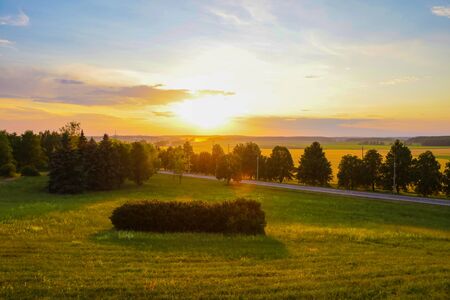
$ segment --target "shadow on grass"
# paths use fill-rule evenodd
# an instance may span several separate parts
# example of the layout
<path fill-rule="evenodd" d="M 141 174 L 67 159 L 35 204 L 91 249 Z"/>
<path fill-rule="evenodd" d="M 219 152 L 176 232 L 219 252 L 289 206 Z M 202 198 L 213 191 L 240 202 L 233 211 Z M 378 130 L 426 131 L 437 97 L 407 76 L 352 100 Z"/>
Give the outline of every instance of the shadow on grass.
<path fill-rule="evenodd" d="M 284 258 L 290 255 L 284 244 L 272 237 L 260 235 L 256 236 L 238 235 L 229 235 L 202 233 L 155 233 L 124 231 L 109 230 L 100 232 L 91 236 L 92 240 L 101 244 L 114 245 L 124 247 L 132 247 L 138 250 L 175 255 L 210 256 L 217 256 L 234 259 L 241 258 L 247 258 L 265 260 L 271 260 Z"/>

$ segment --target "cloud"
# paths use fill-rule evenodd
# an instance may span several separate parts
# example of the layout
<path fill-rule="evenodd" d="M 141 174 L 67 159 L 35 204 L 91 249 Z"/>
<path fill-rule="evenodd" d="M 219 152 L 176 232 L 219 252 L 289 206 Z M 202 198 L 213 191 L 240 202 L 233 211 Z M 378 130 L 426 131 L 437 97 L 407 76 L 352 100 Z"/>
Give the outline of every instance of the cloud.
<path fill-rule="evenodd" d="M 212 96 L 220 95 L 223 96 L 232 96 L 236 94 L 234 92 L 219 90 L 200 90 L 196 92 L 201 96 L 211 95 Z"/>
<path fill-rule="evenodd" d="M 173 117 L 176 115 L 172 112 L 168 111 L 153 111 L 153 114 L 158 117 Z"/>
<path fill-rule="evenodd" d="M 84 82 L 82 81 L 70 79 L 55 79 L 55 81 L 61 84 L 84 84 Z"/>
<path fill-rule="evenodd" d="M 56 130 L 68 122 L 75 120 L 80 122 L 87 135 L 101 135 L 104 133 L 112 134 L 116 132 L 121 135 L 144 134 L 156 134 L 156 132 L 163 132 L 164 128 L 157 124 L 145 119 L 132 117 L 125 118 L 107 114 L 99 113 L 82 113 L 78 112 L 61 114 L 47 111 L 47 110 L 23 107 L 18 106 L 13 108 L 8 108 L 0 107 L 0 128 L 4 129 L 11 132 L 22 132 L 30 129 L 36 132 L 47 130 Z M 155 132 L 149 131 L 149 127 Z"/>
<path fill-rule="evenodd" d="M 431 9 L 431 12 L 435 15 L 450 18 L 450 6 L 433 6 Z"/>
<path fill-rule="evenodd" d="M 259 1 L 240 0 L 238 1 L 225 1 L 216 6 L 207 8 L 208 12 L 220 18 L 225 23 L 226 23 L 238 26 L 245 26 L 255 24 L 273 23 L 276 18 L 271 12 L 270 2 L 261 0 Z"/>
<path fill-rule="evenodd" d="M 415 76 L 405 76 L 403 77 L 395 78 L 385 81 L 380 82 L 379 84 L 382 85 L 395 85 L 409 83 L 417 81 L 421 79 Z"/>
<path fill-rule="evenodd" d="M 321 76 L 313 75 L 307 75 L 303 77 L 306 79 L 319 79 L 320 77 Z"/>
<path fill-rule="evenodd" d="M 30 23 L 30 18 L 22 11 L 21 11 L 16 15 L 12 15 L 0 16 L 0 25 L 17 26 L 28 26 Z"/>
<path fill-rule="evenodd" d="M 180 102 L 188 99 L 192 99 L 207 95 L 215 96 L 219 95 L 228 96 L 235 93 L 219 90 L 207 90 L 191 91 L 187 89 L 177 89 L 163 88 L 162 84 L 150 85 L 107 85 L 103 83 L 92 83 L 44 71 L 35 69 L 5 69 L 0 71 L 0 97 L 7 98 L 20 98 L 31 99 L 37 102 L 54 103 L 65 103 L 89 106 L 96 105 L 120 105 L 139 106 L 164 105 L 175 102 Z"/>
<path fill-rule="evenodd" d="M 11 47 L 14 43 L 14 42 L 4 39 L 0 39 L 0 47 Z"/>

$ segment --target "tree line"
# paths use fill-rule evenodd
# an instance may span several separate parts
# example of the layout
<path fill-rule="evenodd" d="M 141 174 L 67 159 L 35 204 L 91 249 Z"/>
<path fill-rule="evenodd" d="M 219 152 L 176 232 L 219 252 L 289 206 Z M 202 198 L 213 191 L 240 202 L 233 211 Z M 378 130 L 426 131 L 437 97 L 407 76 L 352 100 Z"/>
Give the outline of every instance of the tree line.
<path fill-rule="evenodd" d="M 13 176 L 18 169 L 23 176 L 30 176 L 39 175 L 39 171 L 48 171 L 49 178 L 48 185 L 48 190 L 53 193 L 78 193 L 90 190 L 109 190 L 119 188 L 128 179 L 140 185 L 150 178 L 159 168 L 158 150 L 151 144 L 144 142 L 125 143 L 110 138 L 106 133 L 98 144 L 93 138 L 87 140 L 79 123 L 71 122 L 56 132 L 46 132 L 35 134 L 31 131 L 27 131 L 20 136 L 0 131 L 0 176 Z M 33 174 L 27 172 L 26 170 L 33 170 Z"/>
<path fill-rule="evenodd" d="M 282 182 L 288 180 L 296 180 L 301 184 L 317 186 L 329 186 L 333 178 L 332 168 L 320 144 L 316 142 L 305 148 L 299 159 L 298 167 L 295 167 L 291 154 L 286 147 L 275 146 L 269 156 L 262 155 L 259 146 L 252 142 L 237 144 L 230 153 L 225 154 L 221 146 L 217 144 L 213 146 L 211 153 L 207 152 L 195 154 L 190 143 L 186 142 L 183 146 L 169 147 L 159 152 L 162 168 L 173 171 L 180 176 L 185 172 L 189 172 L 215 175 L 217 179 L 224 180 L 227 184 L 231 181 L 239 182 L 243 179 L 252 179 Z M 446 164 L 444 172 L 440 172 L 441 166 L 431 151 L 427 151 L 421 154 L 417 158 L 413 158 L 410 149 L 397 139 L 392 145 L 385 158 L 375 149 L 368 150 L 362 158 L 352 155 L 344 155 L 339 164 L 337 176 L 339 187 L 347 189 L 364 189 L 392 191 L 396 192 L 412 190 L 418 194 L 425 196 L 436 194 L 442 192 L 450 197 L 450 161 Z"/>
<path fill-rule="evenodd" d="M 283 182 L 287 180 L 295 180 L 302 184 L 318 186 L 328 186 L 333 178 L 331 164 L 328 160 L 320 144 L 316 142 L 305 148 L 298 161 L 298 167 L 294 167 L 294 161 L 289 150 L 282 146 L 275 146 L 268 156 L 263 155 L 258 145 L 252 142 L 237 144 L 230 153 L 225 153 L 222 147 L 218 144 L 213 145 L 210 152 L 195 153 L 191 144 L 187 142 L 179 146 L 162 149 L 145 142 L 124 143 L 110 138 L 106 133 L 100 142 L 85 137 L 79 123 L 71 122 L 56 131 L 47 131 L 36 134 L 31 131 L 26 131 L 21 135 L 0 131 L 0 176 L 13 176 L 17 171 L 26 176 L 39 175 L 39 171 L 49 171 L 49 191 L 60 193 L 76 193 L 88 190 L 105 190 L 119 188 L 128 178 L 140 186 L 160 168 L 173 171 L 181 181 L 183 173 L 197 173 L 213 175 L 218 179 L 227 182 L 248 179 Z M 443 192 L 450 197 L 450 162 L 446 164 L 444 172 L 440 173 L 440 165 L 431 151 L 427 151 L 413 159 L 410 149 L 403 143 L 397 140 L 392 145 L 385 158 L 376 150 L 368 150 L 362 158 L 352 155 L 343 156 L 338 168 L 337 178 L 339 187 L 347 189 L 378 189 L 398 192 L 412 190 L 419 194 L 426 196 Z"/>

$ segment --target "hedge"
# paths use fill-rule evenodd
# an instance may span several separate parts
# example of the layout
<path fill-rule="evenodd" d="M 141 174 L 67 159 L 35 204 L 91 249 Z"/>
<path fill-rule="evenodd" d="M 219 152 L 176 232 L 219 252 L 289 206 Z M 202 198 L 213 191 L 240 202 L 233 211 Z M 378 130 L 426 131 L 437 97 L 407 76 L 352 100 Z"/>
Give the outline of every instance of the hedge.
<path fill-rule="evenodd" d="M 16 168 L 14 164 L 10 163 L 6 163 L 0 167 L 0 176 L 9 177 L 13 177 L 16 172 Z"/>
<path fill-rule="evenodd" d="M 33 166 L 24 166 L 21 170 L 21 176 L 40 176 L 40 174 L 38 170 Z"/>
<path fill-rule="evenodd" d="M 262 211 L 260 203 L 253 200 L 249 200 L 242 198 L 231 201 L 227 201 L 220 203 L 209 203 L 201 201 L 183 202 L 163 202 L 158 200 L 134 202 L 129 202 L 115 209 L 110 218 L 114 226 L 118 230 L 148 231 L 151 232 L 200 232 L 215 233 L 238 234 L 265 234 L 265 229 L 266 224 L 264 211 Z"/>

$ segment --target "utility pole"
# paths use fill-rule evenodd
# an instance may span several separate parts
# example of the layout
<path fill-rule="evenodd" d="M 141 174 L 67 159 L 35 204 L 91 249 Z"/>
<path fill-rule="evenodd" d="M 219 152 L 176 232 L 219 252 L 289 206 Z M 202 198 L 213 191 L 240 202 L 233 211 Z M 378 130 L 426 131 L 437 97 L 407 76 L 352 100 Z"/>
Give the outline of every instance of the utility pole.
<path fill-rule="evenodd" d="M 361 152 L 362 150 L 361 155 L 362 155 L 361 158 L 362 160 L 364 157 L 364 147 L 362 144 L 362 147 Z"/>
<path fill-rule="evenodd" d="M 257 162 L 256 175 L 256 179 L 258 182 L 259 178 L 259 155 L 257 155 Z"/>

